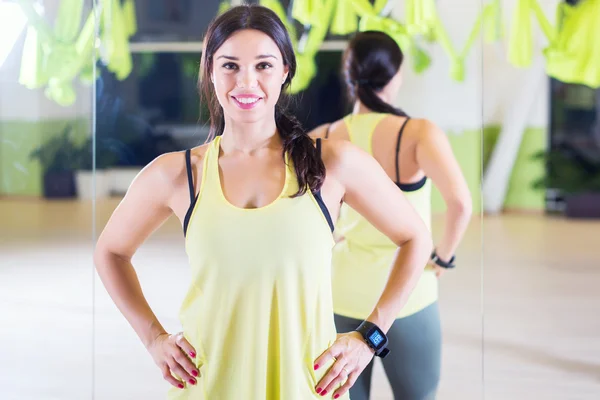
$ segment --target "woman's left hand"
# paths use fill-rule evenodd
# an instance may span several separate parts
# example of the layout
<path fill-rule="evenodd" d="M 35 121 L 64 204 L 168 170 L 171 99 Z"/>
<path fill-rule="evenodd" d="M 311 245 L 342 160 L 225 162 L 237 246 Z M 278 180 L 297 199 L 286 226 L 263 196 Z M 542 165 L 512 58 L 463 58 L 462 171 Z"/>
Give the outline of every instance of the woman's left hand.
<path fill-rule="evenodd" d="M 336 399 L 346 393 L 354 384 L 358 377 L 371 361 L 374 355 L 374 351 L 368 346 L 359 333 L 355 331 L 338 335 L 336 340 L 331 347 L 315 360 L 315 370 L 321 366 L 326 365 L 332 360 L 336 360 L 317 385 L 316 392 L 324 396 L 336 389 L 339 385 L 343 383 L 341 387 L 335 391 L 333 398 Z"/>

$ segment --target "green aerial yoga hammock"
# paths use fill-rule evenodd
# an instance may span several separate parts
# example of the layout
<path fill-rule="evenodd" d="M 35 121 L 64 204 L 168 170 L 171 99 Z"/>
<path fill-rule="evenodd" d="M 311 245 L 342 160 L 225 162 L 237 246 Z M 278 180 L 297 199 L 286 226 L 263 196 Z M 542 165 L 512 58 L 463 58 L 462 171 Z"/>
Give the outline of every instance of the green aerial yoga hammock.
<path fill-rule="evenodd" d="M 231 8 L 231 4 L 229 0 L 225 0 L 220 3 L 219 6 L 217 13 L 217 15 L 220 15 L 227 11 Z"/>
<path fill-rule="evenodd" d="M 437 22 L 437 16 L 435 0 L 404 0 L 405 6 L 405 24 L 407 32 L 411 35 L 424 34 L 429 34 Z"/>
<path fill-rule="evenodd" d="M 581 84 L 594 88 L 600 88 L 600 46 L 598 42 L 600 38 L 600 0 L 585 0 L 574 6 L 564 4 L 561 8 L 564 13 L 560 30 L 551 44 L 545 51 L 547 62 L 546 70 L 549 75 L 563 82 Z"/>
<path fill-rule="evenodd" d="M 338 0 L 336 8 L 331 26 L 331 33 L 338 35 L 346 35 L 351 34 L 357 31 L 358 27 L 358 16 L 353 8 L 348 1 L 342 0 Z"/>
<path fill-rule="evenodd" d="M 336 4 L 338 0 L 324 0 L 325 4 L 317 15 L 318 17 L 313 20 L 310 30 L 304 40 L 299 41 L 296 54 L 297 62 L 297 68 L 296 75 L 289 89 L 292 94 L 298 93 L 306 89 L 316 74 L 316 69 L 315 58 L 328 32 Z"/>
<path fill-rule="evenodd" d="M 304 25 L 312 25 L 318 17 L 319 11 L 323 4 L 319 4 L 324 0 L 296 0 L 293 2 L 292 13 L 292 17 L 299 22 Z"/>
<path fill-rule="evenodd" d="M 408 33 L 405 26 L 399 22 L 393 19 L 379 15 L 385 6 L 386 2 L 380 1 L 373 6 L 366 0 L 349 0 L 354 8 L 355 12 L 361 17 L 359 25 L 359 31 L 380 31 L 386 33 L 396 41 L 403 52 L 410 54 L 413 64 L 413 68 L 417 73 L 421 73 L 429 67 L 431 60 L 429 56 L 413 39 Z"/>
<path fill-rule="evenodd" d="M 534 14 L 549 44 L 544 53 L 546 60 L 546 71 L 548 75 L 564 82 L 587 85 L 592 88 L 600 88 L 600 48 L 594 38 L 600 38 L 600 0 L 584 0 L 573 6 L 563 3 L 559 4 L 557 10 L 557 28 L 553 27 L 543 12 L 537 0 L 519 0 L 513 12 L 513 18 L 510 35 L 509 50 L 509 61 L 516 67 L 528 67 L 532 64 L 533 52 L 533 36 L 530 12 Z"/>
<path fill-rule="evenodd" d="M 479 35 L 483 24 L 489 25 L 486 32 L 486 40 L 493 41 L 499 38 L 501 34 L 499 17 L 500 9 L 499 0 L 494 0 L 484 6 L 477 18 L 468 38 L 463 47 L 462 51 L 458 52 L 452 44 L 446 30 L 438 16 L 436 16 L 436 22 L 433 28 L 434 32 L 435 38 L 445 50 L 450 59 L 451 66 L 450 69 L 450 77 L 456 81 L 462 82 L 465 78 L 465 61 L 467 56 Z"/>
<path fill-rule="evenodd" d="M 28 29 L 22 56 L 19 82 L 26 87 L 32 89 L 45 87 L 45 93 L 48 98 L 63 106 L 68 106 L 74 103 L 76 98 L 73 82 L 78 76 L 82 82 L 90 83 L 94 80 L 93 69 L 98 56 L 94 45 L 96 41 L 96 24 L 100 25 L 101 55 L 108 69 L 116 74 L 118 79 L 125 79 L 132 70 L 131 55 L 129 51 L 129 37 L 136 31 L 135 14 L 135 7 L 132 0 L 126 0 L 123 7 L 119 0 L 105 0 L 101 4 L 103 11 L 98 22 L 93 11 L 89 13 L 81 29 L 83 0 L 61 0 L 53 30 L 35 9 L 31 0 L 17 0 L 28 20 Z"/>

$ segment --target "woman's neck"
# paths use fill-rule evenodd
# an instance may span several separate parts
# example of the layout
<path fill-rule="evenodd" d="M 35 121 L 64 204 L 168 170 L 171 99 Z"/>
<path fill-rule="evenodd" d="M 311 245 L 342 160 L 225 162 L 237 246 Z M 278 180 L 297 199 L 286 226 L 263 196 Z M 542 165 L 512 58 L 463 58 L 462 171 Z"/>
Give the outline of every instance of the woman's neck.
<path fill-rule="evenodd" d="M 225 118 L 225 125 L 221 141 L 221 146 L 224 152 L 238 151 L 244 153 L 250 154 L 258 150 L 266 148 L 281 148 L 282 142 L 274 120 L 261 121 L 250 123 L 242 123 L 234 121 L 229 118 Z"/>
<path fill-rule="evenodd" d="M 359 100 L 357 99 L 354 104 L 353 110 L 352 113 L 354 114 L 373 113 L 374 111 L 370 109 Z M 390 100 L 390 96 L 384 90 L 382 91 L 375 94 L 380 98 L 380 99 L 386 103 L 391 104 Z"/>
<path fill-rule="evenodd" d="M 359 114 L 372 113 L 373 111 L 367 107 L 361 102 L 358 100 L 356 101 L 355 101 L 352 113 L 355 114 Z"/>

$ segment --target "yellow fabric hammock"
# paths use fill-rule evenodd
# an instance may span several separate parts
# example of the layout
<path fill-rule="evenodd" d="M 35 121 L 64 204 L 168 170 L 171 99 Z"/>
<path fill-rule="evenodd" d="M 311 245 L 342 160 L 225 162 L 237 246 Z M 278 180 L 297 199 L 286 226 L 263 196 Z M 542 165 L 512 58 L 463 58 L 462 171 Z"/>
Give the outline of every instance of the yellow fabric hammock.
<path fill-rule="evenodd" d="M 28 28 L 22 55 L 19 82 L 26 87 L 32 89 L 45 87 L 45 93 L 48 98 L 66 107 L 74 103 L 76 98 L 73 82 L 76 77 L 86 83 L 91 83 L 93 79 L 93 67 L 99 56 L 111 72 L 115 73 L 118 79 L 125 79 L 132 71 L 132 62 L 129 50 L 129 37 L 136 32 L 135 8 L 133 0 L 126 0 L 122 6 L 120 0 L 105 0 L 101 2 L 102 12 L 99 19 L 101 45 L 99 49 L 95 48 L 95 30 L 96 24 L 94 12 L 90 12 L 80 30 L 82 20 L 83 0 L 62 0 L 54 24 L 54 30 L 38 13 L 31 0 L 17 0 L 28 20 Z"/>
<path fill-rule="evenodd" d="M 600 88 L 600 0 L 586 0 L 575 6 L 563 5 L 562 10 L 564 12 L 559 31 L 554 41 L 544 52 L 547 59 L 546 72 L 551 76 L 563 82 L 582 84 L 594 88 Z"/>
<path fill-rule="evenodd" d="M 584 0 L 574 6 L 564 3 L 558 4 L 556 29 L 547 19 L 537 0 L 519 0 L 513 12 L 509 46 L 509 62 L 518 67 L 528 67 L 532 64 L 533 52 L 533 38 L 531 18 L 531 12 L 535 16 L 549 44 L 544 52 L 547 61 L 546 66 L 546 72 L 551 76 L 564 82 L 587 85 L 592 88 L 600 88 L 600 46 L 595 38 L 600 37 L 600 0 Z"/>

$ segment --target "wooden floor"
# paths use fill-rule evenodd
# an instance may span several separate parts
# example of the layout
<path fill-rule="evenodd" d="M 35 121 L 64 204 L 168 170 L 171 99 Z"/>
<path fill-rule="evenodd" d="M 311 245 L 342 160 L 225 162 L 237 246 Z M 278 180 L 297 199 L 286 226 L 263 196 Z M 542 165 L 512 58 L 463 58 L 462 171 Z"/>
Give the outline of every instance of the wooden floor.
<path fill-rule="evenodd" d="M 569 221 L 537 215 L 506 215 L 499 217 L 474 218 L 458 255 L 459 268 L 443 277 L 440 303 L 443 321 L 444 343 L 442 380 L 438 399 L 474 399 L 509 400 L 600 399 L 600 223 Z M 111 200 L 99 202 L 94 210 L 90 202 L 0 201 L 0 400 L 163 400 L 167 385 L 131 330 L 112 304 L 94 273 L 92 259 L 94 218 L 98 229 L 103 226 L 117 201 Z M 177 310 L 184 293 L 188 276 L 181 229 L 176 220 L 169 220 L 143 247 L 134 260 L 148 300 L 168 329 L 178 329 Z M 373 399 L 393 399 L 379 365 L 376 370 Z M 434 233 L 439 233 L 442 219 L 434 221 Z"/>

